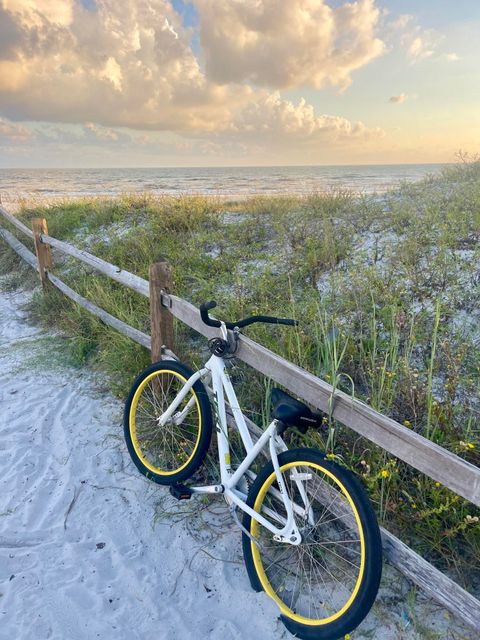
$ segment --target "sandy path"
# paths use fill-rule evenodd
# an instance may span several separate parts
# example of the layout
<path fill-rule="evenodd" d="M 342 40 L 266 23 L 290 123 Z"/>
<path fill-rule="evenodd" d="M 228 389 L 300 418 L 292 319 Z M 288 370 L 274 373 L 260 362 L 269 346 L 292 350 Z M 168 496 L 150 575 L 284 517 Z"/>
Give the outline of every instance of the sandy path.
<path fill-rule="evenodd" d="M 255 594 L 250 588 L 241 557 L 240 536 L 221 501 L 206 510 L 199 502 L 175 502 L 164 489 L 151 484 L 136 472 L 126 453 L 121 428 L 122 405 L 103 389 L 100 377 L 58 363 L 58 359 L 46 357 L 51 346 L 64 340 L 29 324 L 22 309 L 25 293 L 0 293 L 0 639 L 37 640 L 143 639 L 153 637 L 170 640 L 211 639 L 291 638 L 277 619 L 277 609 L 264 594 Z M 455 624 L 443 610 L 425 603 L 409 604 L 405 596 L 410 586 L 390 569 L 376 607 L 352 638 L 424 638 L 419 621 L 446 638 L 472 638 Z"/>
<path fill-rule="evenodd" d="M 202 525 L 205 531 L 187 532 L 185 522 L 153 524 L 159 499 L 178 512 L 192 507 L 165 499 L 165 491 L 145 481 L 129 462 L 121 437 L 121 404 L 106 393 L 97 392 L 99 381 L 76 370 L 55 367 L 49 372 L 35 363 L 39 349 L 45 350 L 44 332 L 29 326 L 18 306 L 23 296 L 1 295 L 0 300 L 0 430 L 1 434 L 0 457 L 1 478 L 0 495 L 0 637 L 21 639 L 145 638 L 153 634 L 162 638 L 251 638 L 245 626 L 246 611 L 249 619 L 255 614 L 255 628 L 266 637 L 281 636 L 274 607 L 265 596 L 251 592 L 242 565 L 217 562 L 198 550 L 206 543 L 208 551 L 217 557 L 239 561 L 239 535 L 227 535 L 211 546 L 216 519 L 213 514 L 208 528 L 198 516 L 193 524 Z M 29 371 L 25 365 L 25 357 L 34 363 Z"/>

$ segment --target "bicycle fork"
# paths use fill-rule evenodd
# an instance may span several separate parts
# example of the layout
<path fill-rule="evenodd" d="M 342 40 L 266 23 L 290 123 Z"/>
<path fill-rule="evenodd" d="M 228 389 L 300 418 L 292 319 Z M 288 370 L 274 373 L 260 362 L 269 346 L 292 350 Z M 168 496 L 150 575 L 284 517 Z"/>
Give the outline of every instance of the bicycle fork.
<path fill-rule="evenodd" d="M 276 442 L 277 439 L 276 426 L 269 440 L 269 449 L 272 462 L 275 472 L 279 490 L 269 488 L 270 493 L 283 501 L 287 515 L 287 519 L 284 529 L 288 531 L 284 533 L 276 533 L 272 536 L 276 542 L 287 542 L 291 544 L 297 545 L 301 543 L 302 537 L 295 520 L 294 513 L 314 524 L 313 515 L 313 511 L 307 496 L 304 485 L 304 481 L 309 480 L 310 474 L 306 473 L 302 474 L 295 470 L 290 471 L 291 477 L 294 481 L 304 504 L 303 508 L 299 505 L 295 503 L 289 495 L 284 478 L 279 466 Z"/>
<path fill-rule="evenodd" d="M 278 486 L 278 489 L 270 486 L 267 492 L 284 505 L 286 517 L 265 505 L 261 508 L 261 512 L 257 512 L 240 499 L 233 486 L 226 488 L 225 492 L 227 500 L 231 505 L 232 514 L 236 522 L 258 547 L 260 543 L 244 530 L 235 512 L 238 507 L 245 511 L 272 533 L 272 537 L 276 541 L 298 546 L 302 541 L 302 536 L 295 519 L 296 515 L 314 525 L 312 509 L 305 490 L 304 482 L 309 479 L 310 474 L 300 473 L 293 469 L 289 472 L 303 502 L 303 506 L 296 502 L 290 497 L 278 460 L 278 453 L 277 448 L 287 450 L 283 441 L 277 434 L 277 421 L 274 421 L 256 444 L 255 447 L 265 446 L 268 438 L 269 450 Z M 257 476 L 247 469 L 245 473 L 250 474 L 253 479 Z M 277 523 L 276 527 L 272 520 Z M 237 475 L 241 470 L 237 470 Z"/>

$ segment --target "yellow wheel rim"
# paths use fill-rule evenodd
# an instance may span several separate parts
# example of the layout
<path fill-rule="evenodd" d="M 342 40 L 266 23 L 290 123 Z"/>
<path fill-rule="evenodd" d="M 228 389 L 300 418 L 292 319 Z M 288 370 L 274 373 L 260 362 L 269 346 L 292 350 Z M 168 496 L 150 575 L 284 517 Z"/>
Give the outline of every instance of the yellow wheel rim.
<path fill-rule="evenodd" d="M 351 508 L 352 512 L 351 517 L 355 519 L 358 529 L 360 548 L 360 563 L 358 569 L 358 573 L 353 590 L 349 598 L 338 611 L 324 618 L 314 618 L 299 614 L 292 608 L 287 605 L 277 593 L 273 587 L 267 575 L 261 556 L 261 551 L 255 543 L 251 542 L 251 549 L 255 568 L 263 589 L 278 605 L 282 614 L 290 619 L 302 624 L 312 626 L 320 626 L 328 624 L 341 617 L 350 607 L 355 600 L 361 585 L 365 569 L 365 542 L 364 533 L 358 511 L 350 494 L 342 482 L 332 473 L 327 469 L 313 462 L 301 461 L 295 461 L 281 466 L 282 475 L 293 467 L 299 466 L 316 469 L 333 481 L 336 490 L 339 490 Z M 276 479 L 275 471 L 271 473 L 262 486 L 257 496 L 253 507 L 256 512 L 260 512 L 267 492 Z M 258 539 L 260 531 L 268 531 L 252 518 L 251 523 L 251 534 Z"/>
<path fill-rule="evenodd" d="M 193 450 L 186 455 L 186 460 L 182 461 L 181 465 L 172 470 L 164 470 L 153 465 L 147 458 L 140 444 L 137 432 L 137 424 L 136 417 L 140 402 L 143 394 L 153 379 L 165 374 L 176 378 L 184 384 L 188 381 L 184 376 L 175 371 L 167 369 L 161 369 L 150 374 L 141 382 L 136 391 L 132 400 L 129 416 L 129 428 L 132 444 L 139 459 L 146 468 L 153 473 L 158 475 L 167 476 L 179 473 L 189 465 L 198 449 L 202 430 L 202 416 L 198 397 L 193 388 L 190 391 L 190 395 L 186 394 L 188 399 L 192 397 L 195 399 L 196 409 L 198 413 L 198 424 L 196 437 L 193 446 Z M 172 397 L 169 403 L 163 407 L 158 406 L 160 413 L 164 411 L 174 398 Z M 162 436 L 159 430 L 159 438 Z"/>

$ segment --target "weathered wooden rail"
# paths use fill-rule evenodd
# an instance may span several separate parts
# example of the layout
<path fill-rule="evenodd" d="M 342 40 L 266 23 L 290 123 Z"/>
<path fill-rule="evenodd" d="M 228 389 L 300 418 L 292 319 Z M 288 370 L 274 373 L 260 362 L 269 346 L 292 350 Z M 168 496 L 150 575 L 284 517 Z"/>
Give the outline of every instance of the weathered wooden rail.
<path fill-rule="evenodd" d="M 0 228 L 0 237 L 29 264 L 38 271 L 43 286 L 52 285 L 110 326 L 152 351 L 152 361 L 159 360 L 162 356 L 173 357 L 173 316 L 206 337 L 216 336 L 218 331 L 204 324 L 196 307 L 173 294 L 169 268 L 164 260 L 151 266 L 148 281 L 73 246 L 39 231 L 39 220 L 34 222 L 32 231 L 0 206 L 0 215 L 18 230 L 35 241 L 36 257 L 9 230 Z M 327 383 L 246 337 L 241 335 L 237 357 L 323 412 L 329 412 L 333 395 L 333 417 L 382 448 L 480 507 L 480 469 L 359 401 L 337 390 Z M 78 259 L 92 268 L 150 299 L 151 321 L 151 337 L 113 316 L 78 294 L 50 271 L 52 266 L 41 246 L 52 248 L 64 254 Z M 480 601 L 434 567 L 383 527 L 382 534 L 385 557 L 430 597 L 440 603 L 480 633 Z M 253 435 L 258 437 L 262 430 L 247 418 L 247 423 Z"/>

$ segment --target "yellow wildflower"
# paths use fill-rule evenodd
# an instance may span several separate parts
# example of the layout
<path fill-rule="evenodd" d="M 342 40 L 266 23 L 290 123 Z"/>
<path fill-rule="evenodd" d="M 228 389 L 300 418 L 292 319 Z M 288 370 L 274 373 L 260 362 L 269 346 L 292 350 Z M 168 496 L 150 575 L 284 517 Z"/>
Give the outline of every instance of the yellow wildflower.
<path fill-rule="evenodd" d="M 411 426 L 411 422 L 409 420 L 405 420 L 404 419 L 403 424 L 408 427 Z"/>
<path fill-rule="evenodd" d="M 389 471 L 387 469 L 383 469 L 381 472 L 381 476 L 384 478 L 388 478 L 390 474 L 389 475 Z"/>

